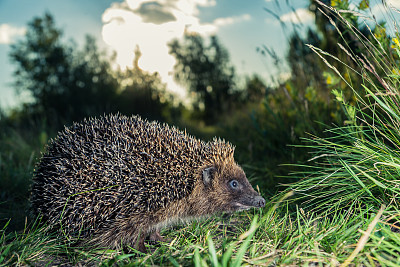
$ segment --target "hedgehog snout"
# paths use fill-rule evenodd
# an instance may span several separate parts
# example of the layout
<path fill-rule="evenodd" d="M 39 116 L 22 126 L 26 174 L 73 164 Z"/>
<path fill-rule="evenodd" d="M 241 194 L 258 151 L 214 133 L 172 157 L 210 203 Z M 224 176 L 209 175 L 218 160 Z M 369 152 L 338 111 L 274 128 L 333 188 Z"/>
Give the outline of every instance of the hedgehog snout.
<path fill-rule="evenodd" d="M 266 203 L 265 199 L 258 194 L 250 195 L 247 194 L 243 195 L 239 198 L 237 198 L 234 202 L 235 205 L 238 210 L 244 210 L 252 208 L 262 208 L 264 207 Z"/>
<path fill-rule="evenodd" d="M 256 196 L 254 199 L 254 206 L 259 208 L 263 208 L 265 206 L 266 202 L 264 198 L 260 196 Z"/>

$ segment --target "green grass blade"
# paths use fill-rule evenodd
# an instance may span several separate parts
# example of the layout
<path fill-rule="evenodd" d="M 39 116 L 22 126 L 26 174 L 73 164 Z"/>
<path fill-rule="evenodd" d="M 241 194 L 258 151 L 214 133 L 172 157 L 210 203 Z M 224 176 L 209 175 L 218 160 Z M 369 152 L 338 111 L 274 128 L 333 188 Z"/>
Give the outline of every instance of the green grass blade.
<path fill-rule="evenodd" d="M 216 252 L 215 246 L 213 242 L 211 237 L 209 235 L 207 242 L 208 240 L 209 252 L 210 258 L 212 265 L 213 266 L 218 267 L 219 265 L 218 258 Z"/>
<path fill-rule="evenodd" d="M 168 258 L 170 262 L 173 266 L 177 267 L 182 266 L 172 257 L 168 257 Z"/>
<path fill-rule="evenodd" d="M 201 260 L 199 251 L 197 247 L 196 248 L 194 254 L 194 260 L 193 258 L 194 264 L 194 266 L 197 267 L 202 267 L 202 262 Z"/>
<path fill-rule="evenodd" d="M 231 265 L 234 267 L 239 267 L 247 250 L 251 240 L 255 233 L 258 227 L 258 223 L 257 225 L 258 220 L 258 216 L 256 214 L 251 224 L 250 229 L 246 232 L 242 234 L 241 239 L 246 238 L 242 245 L 240 247 L 236 256 L 236 258 L 233 264 Z"/>
<path fill-rule="evenodd" d="M 394 117 L 399 121 L 400 121 L 400 117 L 388 106 L 381 100 L 370 90 L 364 85 L 362 85 L 366 91 L 367 91 L 368 95 L 372 96 L 378 103 L 381 107 L 382 107 Z"/>
<path fill-rule="evenodd" d="M 354 178 L 357 182 L 373 199 L 377 200 L 373 195 L 371 192 L 361 180 L 358 176 L 345 161 L 341 160 L 340 161 L 341 163 L 349 173 L 350 174 L 352 178 Z"/>
<path fill-rule="evenodd" d="M 384 189 L 388 189 L 387 185 L 386 187 L 385 185 L 374 178 L 367 173 L 362 170 L 356 166 L 352 166 L 360 172 L 366 177 L 369 179 L 375 184 L 380 187 Z"/>
<path fill-rule="evenodd" d="M 234 244 L 235 243 L 231 243 L 228 247 L 223 255 L 222 260 L 222 267 L 228 267 L 229 259 L 230 261 L 233 252 Z"/>

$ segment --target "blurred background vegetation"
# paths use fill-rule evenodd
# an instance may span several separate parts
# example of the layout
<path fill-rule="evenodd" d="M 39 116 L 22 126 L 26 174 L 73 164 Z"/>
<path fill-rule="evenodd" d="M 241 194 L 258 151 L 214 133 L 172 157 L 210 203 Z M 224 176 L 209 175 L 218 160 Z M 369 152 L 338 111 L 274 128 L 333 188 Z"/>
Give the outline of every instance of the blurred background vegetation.
<path fill-rule="evenodd" d="M 13 218 L 8 230 L 21 229 L 25 221 L 27 203 L 32 172 L 48 140 L 74 121 L 80 121 L 86 117 L 119 112 L 126 115 L 137 114 L 150 120 L 156 120 L 175 125 L 206 141 L 216 135 L 228 140 L 236 146 L 236 159 L 244 168 L 249 178 L 260 187 L 261 192 L 268 198 L 281 189 L 279 185 L 293 181 L 285 177 L 293 169 L 286 164 L 302 162 L 310 158 L 307 148 L 294 148 L 309 134 L 328 137 L 327 126 L 346 126 L 348 112 L 330 91 L 340 88 L 349 106 L 354 99 L 353 92 L 306 44 L 311 44 L 346 62 L 348 55 L 337 46 L 343 39 L 332 26 L 328 19 L 335 21 L 335 17 L 323 16 L 314 1 L 310 1 L 309 9 L 316 14 L 315 28 L 302 35 L 295 30 L 288 40 L 290 45 L 285 58 L 274 58 L 277 67 L 287 63 L 292 76 L 284 80 L 279 80 L 275 86 L 268 86 L 256 75 L 244 78 L 242 83 L 230 61 L 229 54 L 216 35 L 207 39 L 195 34 L 186 34 L 183 40 L 174 40 L 169 44 L 170 52 L 177 60 L 174 74 L 177 82 L 184 85 L 190 97 L 190 103 L 184 103 L 177 97 L 169 92 L 157 73 L 148 73 L 139 68 L 138 63 L 141 53 L 139 48 L 135 48 L 135 60 L 132 68 L 121 70 L 113 68 L 114 58 L 99 50 L 93 37 L 88 36 L 84 47 L 78 47 L 75 43 L 64 41 L 62 29 L 58 27 L 54 17 L 48 13 L 32 19 L 28 26 L 26 36 L 12 46 L 9 56 L 15 67 L 15 91 L 28 92 L 31 100 L 14 110 L 0 111 L 0 224 L 6 223 L 9 218 Z M 360 77 L 346 71 L 343 66 L 332 59 L 332 63 L 356 89 L 362 84 Z M 357 18 L 349 13 L 346 19 L 368 37 L 369 32 L 359 26 Z M 264 58 L 276 56 L 268 47 L 262 46 L 256 50 Z M 384 28 L 376 27 L 376 38 L 387 38 Z M 337 8 L 348 9 L 349 1 L 334 1 Z M 358 52 L 358 40 L 350 41 L 352 51 Z M 360 1 L 359 10 L 367 9 L 367 1 Z M 346 40 L 353 40 L 351 36 L 345 36 Z M 350 66 L 357 70 L 358 65 Z"/>

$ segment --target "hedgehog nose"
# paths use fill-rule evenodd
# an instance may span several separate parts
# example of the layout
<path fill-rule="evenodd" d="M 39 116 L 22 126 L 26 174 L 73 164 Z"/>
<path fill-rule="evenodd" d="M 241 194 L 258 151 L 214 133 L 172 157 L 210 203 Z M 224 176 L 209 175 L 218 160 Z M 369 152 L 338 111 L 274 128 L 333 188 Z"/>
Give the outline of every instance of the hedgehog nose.
<path fill-rule="evenodd" d="M 264 198 L 260 196 L 256 196 L 254 200 L 255 205 L 256 207 L 260 207 L 261 208 L 265 206 L 266 202 Z"/>

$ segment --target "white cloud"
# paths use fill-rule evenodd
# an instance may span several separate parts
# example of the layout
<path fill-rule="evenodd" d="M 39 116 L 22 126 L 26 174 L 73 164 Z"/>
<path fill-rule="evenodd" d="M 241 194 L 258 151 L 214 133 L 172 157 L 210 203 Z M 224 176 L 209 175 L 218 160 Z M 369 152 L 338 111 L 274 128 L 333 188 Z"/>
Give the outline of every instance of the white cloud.
<path fill-rule="evenodd" d="M 280 20 L 284 22 L 291 22 L 296 24 L 307 23 L 313 22 L 315 19 L 315 14 L 307 9 L 304 8 L 300 8 L 292 12 L 284 14 L 285 15 L 280 16 Z"/>
<path fill-rule="evenodd" d="M 26 29 L 23 27 L 17 27 L 7 24 L 1 24 L 0 27 L 0 44 L 10 44 L 14 41 L 16 37 L 24 35 L 26 33 Z"/>
<path fill-rule="evenodd" d="M 168 88 L 174 91 L 184 91 L 175 82 L 172 75 L 173 67 L 176 62 L 174 57 L 168 54 L 169 48 L 167 44 L 173 39 L 183 37 L 185 31 L 194 32 L 204 35 L 215 33 L 219 27 L 243 21 L 249 20 L 251 16 L 247 14 L 240 16 L 228 18 L 218 18 L 212 23 L 201 23 L 198 17 L 199 10 L 198 7 L 203 6 L 207 7 L 215 5 L 215 0 L 125 0 L 125 2 L 112 4 L 103 14 L 103 24 L 102 34 L 104 41 L 114 49 L 117 53 L 117 63 L 123 68 L 132 65 L 134 57 L 134 49 L 138 45 L 142 53 L 142 57 L 139 61 L 139 67 L 146 71 L 159 73 L 163 81 L 167 84 Z"/>
<path fill-rule="evenodd" d="M 217 26 L 223 26 L 232 24 L 244 21 L 249 21 L 251 18 L 252 17 L 248 14 L 244 14 L 240 16 L 229 17 L 223 18 L 219 18 L 215 20 L 214 20 L 213 24 Z"/>

